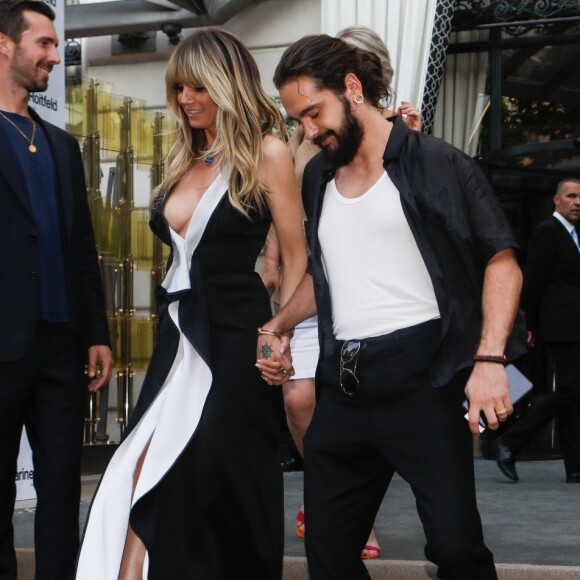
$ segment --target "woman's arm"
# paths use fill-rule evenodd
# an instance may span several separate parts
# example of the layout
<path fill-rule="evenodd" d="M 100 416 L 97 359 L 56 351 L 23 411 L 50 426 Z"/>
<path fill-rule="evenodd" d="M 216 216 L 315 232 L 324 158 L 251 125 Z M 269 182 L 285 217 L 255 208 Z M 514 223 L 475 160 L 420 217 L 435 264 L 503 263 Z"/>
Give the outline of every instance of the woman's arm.
<path fill-rule="evenodd" d="M 273 225 L 271 225 L 266 238 L 264 253 L 264 264 L 261 276 L 262 280 L 270 295 L 279 287 L 281 282 L 280 269 L 280 251 L 275 229 Z"/>
<path fill-rule="evenodd" d="M 305 273 L 307 259 L 306 248 L 303 226 L 303 210 L 300 195 L 296 184 L 292 159 L 284 143 L 273 136 L 265 136 L 264 141 L 263 161 L 260 170 L 261 176 L 269 191 L 267 202 L 272 216 L 280 251 L 281 275 L 280 298 L 280 304 L 284 305 L 288 300 Z"/>

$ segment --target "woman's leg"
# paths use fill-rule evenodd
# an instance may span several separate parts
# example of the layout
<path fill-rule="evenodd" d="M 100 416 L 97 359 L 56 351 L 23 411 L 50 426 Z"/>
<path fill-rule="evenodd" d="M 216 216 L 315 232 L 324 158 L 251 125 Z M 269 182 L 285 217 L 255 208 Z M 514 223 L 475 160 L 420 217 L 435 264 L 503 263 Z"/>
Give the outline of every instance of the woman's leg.
<path fill-rule="evenodd" d="M 143 568 L 146 551 L 145 546 L 129 524 L 119 573 L 119 580 L 142 580 L 143 576 Z M 150 439 L 142 453 L 137 463 L 133 476 L 133 493 L 134 493 L 150 443 Z"/>
<path fill-rule="evenodd" d="M 303 442 L 305 434 L 311 422 L 315 406 L 315 383 L 314 378 L 306 378 L 287 381 L 283 386 L 283 395 L 288 427 L 298 451 L 303 457 Z M 305 532 L 304 515 L 302 506 L 297 517 L 295 529 L 296 533 L 299 537 L 304 537 Z"/>
<path fill-rule="evenodd" d="M 297 447 L 301 455 L 303 455 L 303 442 L 304 436 L 312 419 L 315 406 L 315 385 L 314 378 L 307 378 L 287 381 L 283 386 L 283 395 L 287 421 L 290 432 Z"/>
<path fill-rule="evenodd" d="M 283 395 L 288 427 L 293 438 L 295 444 L 302 456 L 304 455 L 303 446 L 304 437 L 312 419 L 316 402 L 315 397 L 315 378 L 288 380 L 283 386 Z M 380 547 L 373 527 L 361 556 L 365 559 L 371 559 L 380 555 Z M 305 530 L 304 517 L 299 515 L 296 524 L 296 534 L 304 538 Z M 303 512 L 302 506 L 299 512 Z"/>
<path fill-rule="evenodd" d="M 379 557 L 381 552 L 376 533 L 374 526 L 372 527 L 369 537 L 363 550 L 361 554 L 361 559 L 373 559 Z"/>

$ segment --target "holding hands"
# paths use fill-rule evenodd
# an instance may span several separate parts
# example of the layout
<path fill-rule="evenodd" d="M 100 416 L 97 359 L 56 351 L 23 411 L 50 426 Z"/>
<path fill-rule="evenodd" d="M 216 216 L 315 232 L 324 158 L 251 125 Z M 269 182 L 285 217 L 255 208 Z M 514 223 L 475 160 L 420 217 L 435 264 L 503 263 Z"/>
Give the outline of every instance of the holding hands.
<path fill-rule="evenodd" d="M 290 352 L 290 337 L 265 328 L 258 328 L 257 357 L 256 366 L 260 372 L 262 377 L 268 385 L 280 385 L 286 382 L 289 378 L 295 374 L 292 364 L 292 358 Z"/>

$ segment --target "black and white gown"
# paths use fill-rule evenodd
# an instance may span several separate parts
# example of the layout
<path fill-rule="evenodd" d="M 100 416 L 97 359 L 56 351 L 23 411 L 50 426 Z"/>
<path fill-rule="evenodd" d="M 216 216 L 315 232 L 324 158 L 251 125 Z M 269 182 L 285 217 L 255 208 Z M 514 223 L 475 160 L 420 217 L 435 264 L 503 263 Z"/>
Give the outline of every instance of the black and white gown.
<path fill-rule="evenodd" d="M 161 310 L 157 342 L 126 437 L 111 460 L 93 500 L 85 530 L 77 567 L 77 580 L 117 580 L 129 521 L 148 549 L 142 578 L 165 580 L 169 578 L 214 580 L 253 579 L 274 580 L 282 575 L 283 535 L 283 497 L 282 478 L 277 452 L 278 426 L 268 389 L 255 367 L 256 328 L 271 317 L 268 293 L 254 269 L 257 256 L 263 246 L 271 219 L 254 212 L 250 221 L 229 204 L 226 176 L 220 174 L 202 197 L 190 221 L 185 239 L 172 230 L 162 214 L 166 196 L 159 195 L 152 211 L 151 229 L 172 248 L 167 275 L 157 293 Z M 148 442 L 149 446 L 135 491 L 132 497 L 132 476 L 137 462 Z"/>

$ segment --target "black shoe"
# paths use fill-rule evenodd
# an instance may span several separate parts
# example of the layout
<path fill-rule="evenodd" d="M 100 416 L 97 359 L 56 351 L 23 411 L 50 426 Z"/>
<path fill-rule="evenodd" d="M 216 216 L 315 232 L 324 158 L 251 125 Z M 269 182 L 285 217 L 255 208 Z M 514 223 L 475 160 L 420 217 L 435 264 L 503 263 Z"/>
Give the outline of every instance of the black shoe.
<path fill-rule="evenodd" d="M 567 473 L 566 479 L 566 483 L 580 483 L 580 472 L 576 472 L 568 474 Z"/>
<path fill-rule="evenodd" d="M 283 472 L 303 471 L 303 461 L 301 455 L 293 455 L 288 457 L 281 461 L 281 467 Z"/>
<path fill-rule="evenodd" d="M 514 456 L 509 447 L 502 442 L 501 438 L 495 440 L 494 447 L 496 454 L 496 461 L 499 468 L 508 478 L 514 481 L 518 481 L 519 479 L 516 469 Z"/>

